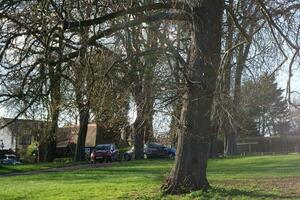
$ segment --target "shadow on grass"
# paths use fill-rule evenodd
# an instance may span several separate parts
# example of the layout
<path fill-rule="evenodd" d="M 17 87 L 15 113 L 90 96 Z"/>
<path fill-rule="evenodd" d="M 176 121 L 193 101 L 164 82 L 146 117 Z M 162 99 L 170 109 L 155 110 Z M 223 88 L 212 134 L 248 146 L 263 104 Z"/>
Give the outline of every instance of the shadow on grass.
<path fill-rule="evenodd" d="M 282 197 L 280 196 L 275 194 L 267 193 L 260 191 L 252 191 L 239 189 L 231 188 L 212 187 L 207 191 L 196 191 L 188 194 L 180 195 L 165 195 L 164 196 L 162 192 L 157 192 L 155 196 L 144 194 L 139 195 L 141 196 L 136 196 L 136 194 L 125 194 L 118 199 L 126 199 L 153 200 L 158 200 L 165 199 L 163 200 L 174 199 L 181 199 L 190 200 L 199 199 L 203 200 L 218 199 L 222 200 L 225 199 L 278 199 Z"/>
<path fill-rule="evenodd" d="M 265 199 L 267 198 L 272 199 L 276 199 L 280 198 L 280 196 L 275 194 L 263 192 L 264 191 L 252 190 L 239 189 L 233 188 L 227 188 L 217 187 L 213 187 L 207 192 L 206 193 L 209 194 L 218 194 L 224 197 L 240 198 L 241 197 L 249 198 L 253 199 L 254 198 L 261 199 Z M 202 193 L 202 194 L 206 194 L 204 193 Z"/>
<path fill-rule="evenodd" d="M 0 175 L 4 175 L 12 173 L 15 173 L 22 172 L 22 170 L 14 169 L 12 169 L 12 168 L 1 165 L 0 166 Z"/>
<path fill-rule="evenodd" d="M 148 170 L 134 169 L 130 170 L 124 169 L 119 169 L 109 170 L 103 169 L 100 169 L 96 170 L 83 170 L 71 172 L 63 172 L 53 173 L 41 174 L 37 176 L 32 176 L 27 179 L 34 180 L 39 180 L 42 176 L 44 180 L 53 181 L 59 180 L 63 180 L 65 182 L 69 182 L 67 181 L 74 182 L 107 182 L 105 181 L 114 182 L 119 182 L 122 180 L 127 181 L 125 182 L 130 182 L 131 179 L 135 180 L 136 179 L 145 179 L 145 177 L 152 180 L 160 180 L 164 178 L 165 173 L 163 173 L 159 169 L 155 170 Z"/>

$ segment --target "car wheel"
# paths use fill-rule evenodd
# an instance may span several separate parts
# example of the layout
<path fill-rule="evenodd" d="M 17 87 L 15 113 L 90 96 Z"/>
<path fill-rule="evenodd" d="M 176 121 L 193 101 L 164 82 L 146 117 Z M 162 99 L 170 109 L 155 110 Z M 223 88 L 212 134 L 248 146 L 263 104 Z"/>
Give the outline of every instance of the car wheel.
<path fill-rule="evenodd" d="M 144 159 L 148 159 L 148 158 L 147 154 L 144 154 Z"/>
<path fill-rule="evenodd" d="M 110 162 L 115 162 L 117 160 L 115 156 L 111 156 L 110 158 Z"/>
<path fill-rule="evenodd" d="M 119 162 L 122 162 L 122 155 L 120 154 L 118 154 L 115 160 Z"/>
<path fill-rule="evenodd" d="M 124 157 L 125 162 L 126 161 L 130 161 L 131 160 L 131 156 L 129 154 L 125 154 Z"/>
<path fill-rule="evenodd" d="M 175 160 L 175 155 L 172 153 L 170 153 L 169 152 L 168 157 L 173 160 L 174 158 Z"/>
<path fill-rule="evenodd" d="M 106 163 L 112 162 L 112 157 L 108 157 L 104 160 L 106 160 Z"/>

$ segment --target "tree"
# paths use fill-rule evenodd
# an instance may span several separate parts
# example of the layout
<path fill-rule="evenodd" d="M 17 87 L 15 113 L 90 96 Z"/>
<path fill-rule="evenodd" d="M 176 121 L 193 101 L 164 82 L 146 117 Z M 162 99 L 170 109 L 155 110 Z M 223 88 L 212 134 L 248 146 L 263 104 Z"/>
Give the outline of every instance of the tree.
<path fill-rule="evenodd" d="M 154 24 L 167 23 L 166 21 L 184 21 L 190 23 L 189 29 L 192 33 L 191 39 L 187 39 L 190 44 L 190 52 L 182 53 L 175 47 L 174 43 L 163 43 L 160 37 L 154 37 L 154 43 L 150 42 L 148 47 L 167 46 L 162 53 L 174 56 L 180 63 L 180 70 L 184 79 L 184 96 L 182 100 L 182 106 L 178 136 L 176 163 L 165 185 L 165 193 L 180 193 L 200 189 L 206 189 L 209 185 L 206 176 L 207 159 L 210 140 L 210 134 L 215 131 L 211 118 L 214 101 L 219 93 L 232 94 L 228 89 L 232 84 L 226 81 L 226 90 L 216 90 L 216 83 L 223 69 L 223 62 L 220 62 L 222 33 L 225 32 L 222 21 L 224 4 L 227 11 L 227 16 L 233 18 L 227 22 L 233 24 L 240 34 L 228 34 L 228 47 L 232 57 L 224 63 L 229 63 L 225 68 L 227 81 L 231 75 L 235 77 L 235 86 L 234 97 L 227 100 L 239 105 L 242 74 L 247 66 L 251 43 L 259 21 L 266 28 L 271 30 L 269 34 L 274 38 L 274 43 L 287 61 L 287 57 L 281 47 L 284 43 L 296 51 L 292 60 L 290 68 L 299 52 L 299 47 L 294 45 L 277 23 L 287 25 L 281 16 L 274 20 L 271 15 L 276 12 L 283 16 L 287 13 L 272 9 L 284 1 L 268 1 L 256 0 L 251 3 L 244 1 L 228 1 L 237 4 L 239 9 L 246 12 L 233 12 L 227 1 L 219 0 L 188 0 L 184 1 L 134 1 L 128 6 L 126 0 L 116 3 L 112 1 L 96 1 L 91 3 L 92 11 L 90 16 L 86 17 L 82 10 L 84 1 L 77 1 L 76 5 L 71 1 L 41 1 L 41 9 L 35 9 L 36 2 L 6 1 L 0 4 L 1 11 L 0 16 L 5 25 L 0 26 L 6 31 L 1 31 L 1 61 L 7 61 L 0 66 L 5 72 L 1 78 L 1 84 L 5 89 L 1 96 L 1 103 L 11 99 L 18 100 L 25 95 L 29 96 L 30 101 L 24 109 L 17 114 L 16 118 L 20 116 L 42 95 L 48 95 L 56 90 L 53 85 L 44 92 L 44 83 L 54 82 L 49 78 L 48 67 L 63 68 L 71 68 L 64 63 L 70 63 L 79 58 L 86 67 L 86 61 L 90 60 L 92 53 L 103 48 L 103 40 L 110 41 L 105 45 L 111 48 L 119 44 L 115 41 L 125 40 L 124 45 L 120 47 L 121 51 L 120 56 L 127 61 L 133 79 L 132 94 L 138 105 L 138 117 L 134 127 L 139 130 L 136 136 L 135 151 L 137 157 L 141 158 L 143 154 L 143 143 L 145 132 L 139 127 L 145 127 L 145 118 L 150 122 L 149 112 L 153 107 L 153 101 L 150 81 L 146 81 L 152 79 L 152 71 L 141 70 L 146 64 L 155 67 L 157 57 L 151 57 L 150 52 L 144 52 L 149 36 L 146 31 L 150 24 Z M 84 142 L 84 134 L 89 115 L 88 111 L 81 119 L 83 125 L 78 144 L 78 155 L 82 155 Z M 13 51 L 21 55 L 17 62 L 8 62 L 12 59 L 2 59 L 6 55 Z M 89 103 L 89 91 L 75 98 L 81 103 Z M 12 80 L 22 84 L 12 91 L 5 84 Z M 288 9 L 299 9 L 299 4 L 291 5 L 294 1 L 285 0 Z M 265 51 L 258 51 L 261 55 L 259 60 L 265 65 Z M 171 26 L 164 32 L 171 35 L 177 26 Z M 77 79 L 79 84 L 88 85 L 91 80 Z M 16 37 L 25 43 L 25 48 L 19 48 Z M 266 42 L 266 34 L 261 34 L 261 43 Z M 14 76 L 9 80 L 5 78 L 15 71 Z M 299 36 L 298 28 L 292 27 L 293 31 Z M 229 137 L 228 144 L 234 143 L 233 137 Z M 252 52 L 256 55 L 256 50 L 261 48 L 259 44 Z M 234 63 L 236 67 L 235 73 L 231 73 Z M 75 74 L 80 77 L 80 72 L 76 70 Z M 36 87 L 31 88 L 33 79 Z M 253 19 L 252 12 L 258 15 Z M 59 77 L 64 77 L 62 73 L 58 73 Z M 230 49 L 235 49 L 234 54 Z M 281 44 L 278 38 L 282 38 Z M 76 91 L 80 91 L 79 86 Z M 83 29 L 86 33 L 82 34 Z M 14 24 L 16 28 L 9 23 Z"/>
<path fill-rule="evenodd" d="M 129 106 L 129 85 L 126 76 L 127 67 L 122 64 L 124 63 L 118 63 L 119 57 L 109 50 L 103 51 L 94 56 L 91 63 L 93 74 L 90 75 L 94 81 L 90 89 L 89 99 L 91 106 L 91 111 L 94 115 L 94 120 L 97 125 L 97 142 L 104 143 L 109 143 L 113 142 L 117 144 L 127 145 L 127 137 L 121 138 L 121 132 L 125 130 L 129 125 L 127 117 Z M 119 140 L 123 139 L 123 141 Z"/>
<path fill-rule="evenodd" d="M 31 2 L 27 4 L 20 1 L 12 1 L 14 2 L 3 1 L 0 5 L 1 14 L 0 19 L 2 23 L 1 28 L 1 52 L 0 54 L 1 66 L 3 73 L 1 77 L 2 81 L 1 88 L 2 92 L 1 97 L 1 103 L 12 101 L 18 102 L 22 101 L 24 105 L 22 109 L 16 112 L 14 120 L 20 117 L 31 107 L 35 104 L 43 102 L 49 107 L 48 111 L 49 117 L 49 125 L 44 146 L 46 146 L 45 153 L 45 160 L 52 161 L 55 157 L 55 151 L 56 147 L 55 138 L 57 133 L 58 121 L 61 105 L 61 78 L 64 70 L 62 62 L 56 62 L 54 65 L 49 62 L 52 59 L 60 60 L 64 51 L 63 38 L 64 30 L 60 27 L 56 26 L 55 22 L 60 17 L 52 12 L 53 6 L 50 2 Z M 17 90 L 14 91 L 7 87 L 9 82 L 12 86 Z M 49 100 L 49 104 L 44 102 L 45 98 Z M 37 9 L 32 10 L 33 7 Z M 10 74 L 8 77 L 4 77 Z"/>
<path fill-rule="evenodd" d="M 166 192 L 171 194 L 193 191 L 191 190 L 207 189 L 209 186 L 206 175 L 209 141 L 209 136 L 212 132 L 212 126 L 210 118 L 211 111 L 220 58 L 221 40 L 221 34 L 223 7 L 223 1 L 215 0 L 205 0 L 200 3 L 191 2 L 192 8 L 192 23 L 193 31 L 192 36 L 191 59 L 189 66 L 186 70 L 186 91 L 183 98 L 183 103 L 180 122 L 181 129 L 179 134 L 175 165 L 170 174 L 164 187 Z"/>
<path fill-rule="evenodd" d="M 260 135 L 267 136 L 273 135 L 284 134 L 283 131 L 287 133 L 290 131 L 288 130 L 289 124 L 289 112 L 287 102 L 283 97 L 283 91 L 285 90 L 280 89 L 275 81 L 275 76 L 270 76 L 266 73 L 267 74 L 262 75 L 257 82 L 249 81 L 245 82 L 242 88 L 242 106 L 244 109 L 244 114 L 250 119 L 251 119 L 250 123 L 256 123 L 256 128 Z"/>

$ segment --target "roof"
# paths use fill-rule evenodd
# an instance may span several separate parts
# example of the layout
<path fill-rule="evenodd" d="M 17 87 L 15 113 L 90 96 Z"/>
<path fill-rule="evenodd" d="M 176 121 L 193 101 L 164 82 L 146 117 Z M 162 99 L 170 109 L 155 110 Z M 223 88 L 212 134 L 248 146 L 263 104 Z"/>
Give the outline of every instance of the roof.
<path fill-rule="evenodd" d="M 95 123 L 91 124 L 89 124 L 88 127 L 86 138 L 85 146 L 92 147 L 96 145 L 97 128 L 97 127 Z"/>
<path fill-rule="evenodd" d="M 74 126 L 67 126 L 60 128 L 58 128 L 56 140 L 57 142 L 57 147 L 65 147 L 69 145 L 69 144 L 76 143 L 78 131 L 78 126 L 76 125 L 72 125 Z"/>
<path fill-rule="evenodd" d="M 57 140 L 57 147 L 65 147 L 72 143 L 75 144 L 77 143 L 77 138 L 79 129 L 78 125 L 73 125 L 64 127 L 58 129 Z M 92 124 L 88 124 L 85 146 L 88 147 L 92 147 L 96 146 L 97 127 L 98 126 L 94 123 L 90 123 Z"/>
<path fill-rule="evenodd" d="M 21 134 L 19 133 L 27 134 L 27 133 L 29 130 L 31 135 L 34 131 L 34 133 L 39 132 L 42 130 L 46 130 L 44 129 L 49 125 L 49 121 L 34 120 L 24 119 L 17 119 L 15 120 L 11 118 L 2 118 L 4 117 L 0 118 L 0 124 L 3 125 L 4 125 L 8 123 L 11 123 L 6 126 L 12 133 L 13 134 Z"/>

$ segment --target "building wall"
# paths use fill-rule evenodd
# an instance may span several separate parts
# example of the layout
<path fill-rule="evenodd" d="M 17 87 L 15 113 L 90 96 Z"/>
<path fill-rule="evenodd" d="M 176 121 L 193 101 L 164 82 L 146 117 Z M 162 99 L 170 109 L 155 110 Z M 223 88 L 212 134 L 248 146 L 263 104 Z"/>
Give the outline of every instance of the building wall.
<path fill-rule="evenodd" d="M 17 150 L 15 149 L 16 145 L 15 137 L 12 136 L 12 134 L 8 128 L 6 127 L 7 128 L 0 129 L 0 140 L 3 140 L 4 145 L 4 149 L 12 149 L 13 151 Z M 0 144 L 1 146 L 1 142 Z"/>

